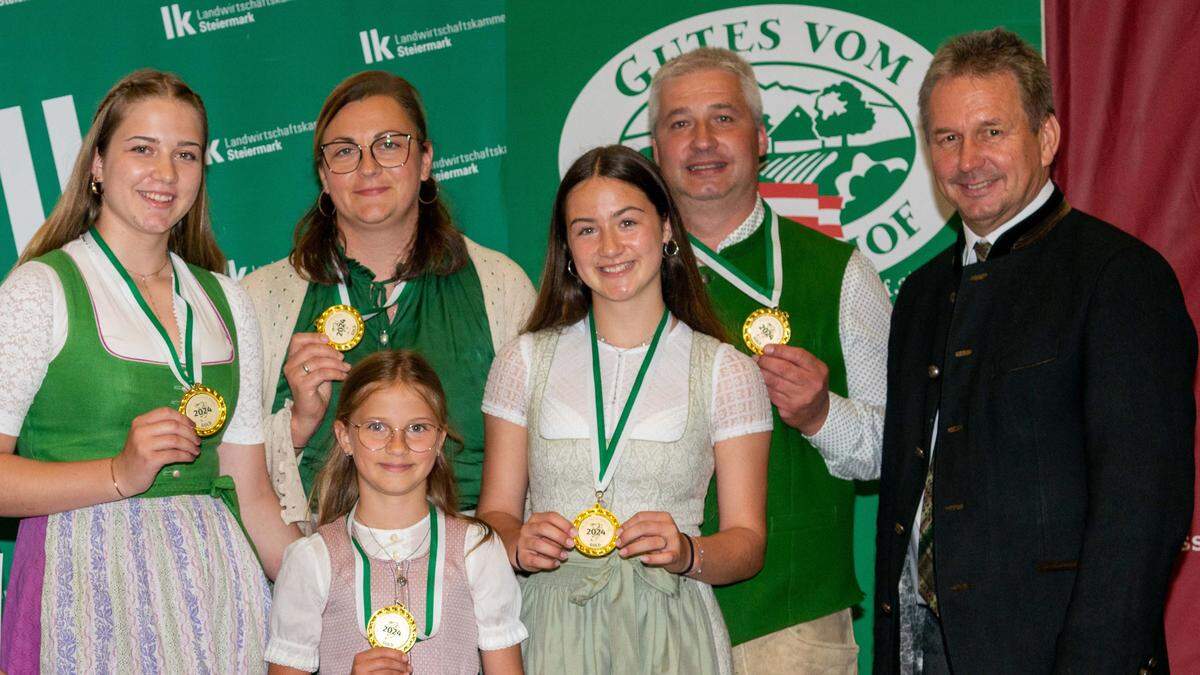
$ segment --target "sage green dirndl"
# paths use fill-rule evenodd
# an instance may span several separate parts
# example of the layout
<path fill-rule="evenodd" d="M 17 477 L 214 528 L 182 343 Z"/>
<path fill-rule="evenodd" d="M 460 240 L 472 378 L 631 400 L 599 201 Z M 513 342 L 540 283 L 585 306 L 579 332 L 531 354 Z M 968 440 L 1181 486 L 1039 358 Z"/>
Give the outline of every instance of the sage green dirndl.
<path fill-rule="evenodd" d="M 565 674 L 646 674 L 655 673 L 727 674 L 732 672 L 728 634 L 710 585 L 619 557 L 615 552 L 595 560 L 573 551 L 558 570 L 533 574 L 523 581 L 522 620 L 531 634 L 522 649 L 526 672 Z M 692 338 L 688 390 L 688 421 L 681 439 L 668 443 L 629 439 L 607 497 L 607 505 L 622 522 L 641 510 L 671 512 L 681 532 L 698 536 L 704 495 L 714 468 L 709 415 L 713 366 L 718 341 L 697 332 Z M 590 439 L 545 439 L 539 432 L 539 414 L 559 333 L 551 330 L 534 335 L 531 402 L 527 416 L 529 445 L 529 512 L 557 511 L 569 519 L 594 503 Z"/>

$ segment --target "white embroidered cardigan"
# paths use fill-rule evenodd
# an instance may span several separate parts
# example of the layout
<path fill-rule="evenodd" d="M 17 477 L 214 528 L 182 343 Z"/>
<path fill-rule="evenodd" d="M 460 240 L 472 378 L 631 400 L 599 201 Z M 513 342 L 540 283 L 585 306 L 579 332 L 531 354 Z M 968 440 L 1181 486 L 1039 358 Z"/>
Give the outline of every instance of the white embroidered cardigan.
<path fill-rule="evenodd" d="M 256 270 L 241 282 L 254 304 L 262 334 L 263 362 L 262 409 L 269 477 L 281 503 L 283 520 L 288 523 L 297 522 L 304 528 L 312 520 L 298 470 L 298 460 L 291 438 L 291 399 L 277 412 L 272 412 L 276 392 L 287 350 L 309 282 L 299 276 L 286 258 Z M 498 353 L 505 344 L 517 335 L 533 306 L 534 290 L 524 271 L 505 255 L 482 246 L 465 237 L 469 257 L 475 266 L 481 283 L 494 351 Z"/>

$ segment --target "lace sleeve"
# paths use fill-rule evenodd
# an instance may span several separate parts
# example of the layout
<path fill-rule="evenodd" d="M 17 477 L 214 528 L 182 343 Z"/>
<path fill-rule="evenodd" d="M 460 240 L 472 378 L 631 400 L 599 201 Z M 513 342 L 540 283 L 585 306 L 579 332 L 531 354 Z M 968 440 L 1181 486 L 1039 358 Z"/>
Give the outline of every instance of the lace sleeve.
<path fill-rule="evenodd" d="M 222 275 L 217 275 L 226 296 L 237 334 L 239 383 L 238 400 L 223 437 L 224 442 L 245 445 L 256 445 L 264 442 L 263 423 L 260 404 L 262 383 L 262 347 L 259 325 L 251 302 L 246 292 L 229 278 Z"/>
<path fill-rule="evenodd" d="M 754 361 L 727 344 L 722 344 L 718 349 L 714 363 L 711 424 L 711 437 L 714 444 L 725 440 L 763 431 L 771 431 L 773 426 L 772 410 L 768 394 L 762 375 Z"/>
<path fill-rule="evenodd" d="M 0 324 L 5 327 L 0 333 L 0 409 L 0 432 L 12 436 L 18 436 L 29 408 L 41 386 L 49 365 L 64 344 L 66 333 L 66 317 L 65 300 L 61 284 L 53 269 L 43 263 L 31 262 L 16 268 L 0 287 Z"/>
<path fill-rule="evenodd" d="M 822 455 L 831 474 L 839 479 L 876 480 L 880 474 L 882 437 L 886 398 L 886 363 L 891 311 L 889 296 L 877 273 L 865 256 L 855 249 L 846 267 L 841 294 L 839 314 L 839 329 L 846 370 L 849 398 L 844 398 L 830 391 L 829 413 L 822 428 L 809 439 Z"/>
<path fill-rule="evenodd" d="M 492 364 L 485 390 L 481 410 L 486 414 L 501 418 L 523 427 L 527 425 L 527 413 L 529 402 L 529 363 L 531 359 L 532 343 L 532 335 L 524 334 L 510 341 L 495 358 Z"/>

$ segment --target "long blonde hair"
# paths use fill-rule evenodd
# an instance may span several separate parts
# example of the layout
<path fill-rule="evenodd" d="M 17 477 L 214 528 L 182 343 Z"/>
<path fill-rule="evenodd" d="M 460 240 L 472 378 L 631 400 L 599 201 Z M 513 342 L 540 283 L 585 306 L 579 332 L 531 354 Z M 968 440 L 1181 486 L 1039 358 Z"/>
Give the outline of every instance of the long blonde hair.
<path fill-rule="evenodd" d="M 106 94 L 93 117 L 92 125 L 84 138 L 72 171 L 53 210 L 22 252 L 17 264 L 27 262 L 59 248 L 80 236 L 93 226 L 100 213 L 102 197 L 91 190 L 93 156 L 106 154 L 113 135 L 134 104 L 147 99 L 161 97 L 176 99 L 192 106 L 199 115 L 202 131 L 202 147 L 208 148 L 208 127 L 206 109 L 200 97 L 176 75 L 152 69 L 140 69 L 119 80 Z M 180 223 L 172 229 L 169 240 L 169 249 L 188 262 L 211 271 L 224 271 L 225 258 L 217 245 L 211 225 L 204 169 L 195 201 Z"/>
<path fill-rule="evenodd" d="M 436 423 L 446 431 L 446 443 L 438 449 L 433 468 L 426 481 L 427 499 L 450 517 L 461 518 L 480 525 L 487 531 L 484 541 L 491 536 L 491 529 L 482 521 L 459 513 L 456 484 L 446 448 L 453 441 L 455 445 L 461 444 L 462 438 L 450 427 L 445 393 L 437 374 L 424 358 L 413 350 L 383 350 L 366 357 L 352 368 L 343 385 L 335 412 L 335 420 L 347 426 L 353 414 L 373 393 L 390 386 L 412 387 L 433 412 Z M 313 499 L 316 503 L 319 527 L 348 515 L 360 496 L 357 471 L 352 457 L 340 447 L 335 435 L 334 445 L 316 478 Z"/>

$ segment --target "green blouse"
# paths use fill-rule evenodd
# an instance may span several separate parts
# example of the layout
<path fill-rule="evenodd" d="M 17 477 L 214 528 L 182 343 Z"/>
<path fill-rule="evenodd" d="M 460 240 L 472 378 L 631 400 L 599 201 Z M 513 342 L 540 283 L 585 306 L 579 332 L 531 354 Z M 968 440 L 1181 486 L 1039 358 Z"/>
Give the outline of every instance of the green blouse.
<path fill-rule="evenodd" d="M 479 277 L 473 263 L 469 261 L 462 269 L 445 277 L 428 274 L 409 280 L 395 307 L 395 314 L 390 320 L 386 311 L 367 320 L 362 341 L 343 355 L 351 365 L 382 349 L 414 349 L 434 367 L 446 393 L 451 426 L 463 439 L 461 446 L 447 445 L 458 488 L 461 509 L 474 509 L 478 499 L 483 462 L 483 423 L 480 406 L 494 350 Z M 320 425 L 303 449 L 299 462 L 299 473 L 306 493 L 311 494 L 314 480 L 335 442 L 331 427 L 341 384 L 334 381 L 330 404 Z M 356 261 L 347 258 L 349 269 L 347 288 L 351 304 L 364 313 L 383 304 L 388 294 L 384 283 L 374 281 L 374 273 Z M 314 332 L 317 318 L 327 307 L 341 303 L 337 286 L 309 283 L 293 332 Z M 272 411 L 279 411 L 292 396 L 287 379 L 280 375 Z"/>

